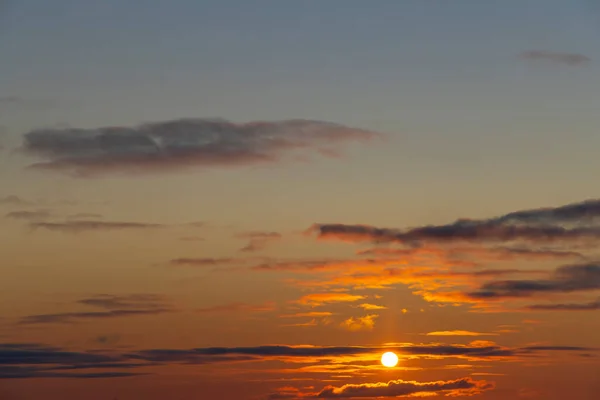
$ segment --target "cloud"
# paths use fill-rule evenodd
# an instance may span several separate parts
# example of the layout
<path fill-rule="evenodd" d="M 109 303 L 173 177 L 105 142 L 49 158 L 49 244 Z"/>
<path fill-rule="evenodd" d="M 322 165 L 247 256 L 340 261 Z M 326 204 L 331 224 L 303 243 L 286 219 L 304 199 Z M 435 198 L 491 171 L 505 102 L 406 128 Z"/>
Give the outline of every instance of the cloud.
<path fill-rule="evenodd" d="M 103 215 L 96 213 L 78 213 L 67 216 L 67 219 L 72 220 L 79 220 L 84 219 L 82 220 L 98 219 L 102 219 Z"/>
<path fill-rule="evenodd" d="M 204 241 L 205 239 L 201 237 L 197 236 L 183 236 L 185 237 L 180 237 L 179 240 L 184 241 Z"/>
<path fill-rule="evenodd" d="M 20 206 L 24 206 L 33 204 L 33 203 L 15 195 L 11 195 L 0 198 L 0 205 Z"/>
<path fill-rule="evenodd" d="M 507 242 L 519 240 L 538 242 L 551 242 L 561 240 L 600 239 L 600 228 L 597 224 L 600 216 L 600 200 L 595 199 L 558 207 L 519 211 L 488 219 L 460 219 L 450 224 L 425 226 L 403 230 L 376 227 L 365 225 L 315 224 L 305 232 L 309 234 L 316 232 L 319 239 L 334 239 L 353 242 L 397 243 L 414 246 L 423 242 L 445 244 L 460 242 L 482 243 L 487 242 Z"/>
<path fill-rule="evenodd" d="M 23 101 L 23 99 L 17 96 L 0 96 L 0 105 L 9 104 L 14 104 L 19 103 Z"/>
<path fill-rule="evenodd" d="M 459 257 L 464 256 L 475 257 L 479 260 L 494 261 L 513 261 L 518 259 L 523 260 L 548 260 L 568 258 L 584 258 L 580 252 L 560 250 L 546 249 L 512 248 L 502 247 L 464 247 L 438 248 L 430 246 L 426 247 L 404 248 L 400 249 L 396 248 L 385 248 L 379 247 L 358 251 L 357 254 L 363 256 L 418 257 Z"/>
<path fill-rule="evenodd" d="M 350 302 L 354 302 L 365 298 L 364 296 L 358 295 L 353 295 L 346 293 L 315 293 L 302 296 L 297 302 L 304 305 L 317 306 L 325 304 L 333 303 Z"/>
<path fill-rule="evenodd" d="M 328 317 L 333 315 L 333 313 L 331 312 L 302 312 L 298 313 L 281 315 L 280 317 L 283 318 L 291 318 L 310 317 Z"/>
<path fill-rule="evenodd" d="M 337 152 L 341 143 L 370 140 L 382 136 L 376 133 L 326 122 L 305 120 L 291 120 L 268 122 L 235 123 L 219 119 L 180 119 L 128 127 L 107 127 L 92 129 L 70 128 L 50 128 L 35 130 L 25 134 L 23 150 L 46 160 L 30 166 L 34 168 L 59 171 L 81 176 L 159 171 L 197 167 L 228 166 L 243 166 L 279 162 L 288 156 L 305 153 L 329 154 Z"/>
<path fill-rule="evenodd" d="M 153 315 L 172 312 L 173 308 L 165 302 L 162 296 L 150 294 L 136 294 L 127 296 L 100 295 L 76 301 L 76 305 L 82 305 L 91 307 L 105 309 L 102 311 L 86 311 L 31 315 L 22 318 L 19 323 L 24 325 L 56 323 L 70 323 L 79 322 L 83 320 L 103 319 L 110 318 L 144 315 Z"/>
<path fill-rule="evenodd" d="M 493 384 L 482 380 L 476 381 L 469 378 L 456 379 L 458 380 L 446 381 L 427 382 L 423 383 L 414 381 L 393 380 L 386 383 L 379 382 L 379 383 L 350 384 L 339 387 L 329 386 L 325 388 L 314 397 L 318 398 L 361 398 L 394 397 L 407 396 L 420 393 L 432 394 L 430 393 L 444 394 L 448 396 L 468 396 L 480 393 L 494 388 Z"/>
<path fill-rule="evenodd" d="M 537 311 L 593 311 L 600 310 L 600 298 L 597 300 L 585 303 L 575 303 L 543 304 L 536 304 L 528 306 L 527 305 L 527 309 Z"/>
<path fill-rule="evenodd" d="M 47 210 L 38 210 L 34 211 L 16 211 L 10 212 L 5 215 L 5 218 L 24 220 L 42 220 L 50 217 L 53 215 Z"/>
<path fill-rule="evenodd" d="M 345 320 L 341 324 L 341 326 L 346 329 L 351 331 L 372 330 L 375 325 L 375 319 L 379 317 L 377 314 L 372 314 L 361 317 L 351 317 Z"/>
<path fill-rule="evenodd" d="M 490 360 L 513 359 L 530 356 L 534 357 L 551 352 L 593 352 L 598 349 L 570 346 L 532 346 L 521 348 L 512 348 L 500 347 L 490 342 L 474 343 L 467 345 L 448 345 L 400 344 L 384 346 L 299 346 L 280 345 L 251 347 L 219 347 L 184 349 L 152 349 L 124 352 L 126 353 L 93 351 L 87 352 L 78 352 L 41 344 L 9 343 L 0 344 L 0 378 L 30 378 L 39 377 L 58 378 L 62 377 L 85 378 L 118 377 L 136 375 L 131 369 L 174 364 L 194 364 L 231 363 L 276 360 L 291 363 L 301 362 L 321 366 L 329 366 L 325 363 L 352 362 L 351 358 L 377 361 L 382 351 L 394 351 L 402 357 L 449 357 L 473 360 Z M 103 368 L 108 372 L 84 372 Z M 84 370 L 78 376 L 72 373 Z M 296 374 L 303 371 L 294 370 Z M 126 372 L 118 371 L 125 368 Z"/>
<path fill-rule="evenodd" d="M 169 264 L 176 266 L 189 266 L 208 267 L 231 264 L 238 259 L 233 258 L 178 258 L 170 260 Z"/>
<path fill-rule="evenodd" d="M 587 264 L 569 265 L 558 267 L 549 279 L 531 280 L 510 280 L 492 281 L 484 284 L 477 291 L 468 293 L 468 297 L 489 299 L 498 298 L 518 298 L 529 297 L 537 294 L 554 293 L 566 293 L 597 290 L 600 290 L 600 264 L 594 263 Z"/>
<path fill-rule="evenodd" d="M 430 336 L 495 336 L 498 334 L 494 333 L 484 333 L 476 332 L 461 330 L 454 330 L 452 331 L 438 331 L 430 332 L 425 335 Z"/>
<path fill-rule="evenodd" d="M 588 57 L 582 54 L 568 53 L 555 52 L 539 50 L 533 50 L 520 53 L 518 58 L 531 61 L 543 61 L 558 64 L 562 64 L 570 66 L 581 66 L 589 64 L 592 60 Z"/>
<path fill-rule="evenodd" d="M 39 222 L 31 223 L 30 226 L 33 229 L 45 229 L 51 231 L 67 233 L 79 233 L 97 231 L 132 230 L 142 230 L 162 228 L 166 226 L 162 224 L 142 223 L 137 222 L 117 221 L 78 220 L 69 220 L 64 222 Z"/>
<path fill-rule="evenodd" d="M 247 232 L 241 233 L 236 235 L 237 238 L 249 239 L 249 243 L 239 250 L 242 252 L 254 252 L 262 250 L 270 243 L 281 239 L 282 235 L 277 232 L 264 232 L 254 231 L 252 232 Z"/>
<path fill-rule="evenodd" d="M 126 358 L 121 355 L 111 355 L 94 352 L 75 352 L 45 345 L 20 343 L 10 344 L 0 344 L 0 379 L 52 378 L 111 378 L 141 375 L 143 373 L 114 371 L 96 372 L 77 372 L 83 370 L 112 369 L 131 369 L 145 364 L 126 362 Z"/>
<path fill-rule="evenodd" d="M 275 310 L 275 302 L 268 302 L 261 304 L 256 305 L 244 303 L 236 302 L 238 303 L 231 303 L 215 306 L 197 309 L 196 311 L 200 313 L 207 313 L 230 312 L 266 312 Z"/>
<path fill-rule="evenodd" d="M 376 310 L 384 309 L 388 308 L 384 306 L 371 304 L 367 303 L 364 303 L 356 306 L 365 310 Z"/>

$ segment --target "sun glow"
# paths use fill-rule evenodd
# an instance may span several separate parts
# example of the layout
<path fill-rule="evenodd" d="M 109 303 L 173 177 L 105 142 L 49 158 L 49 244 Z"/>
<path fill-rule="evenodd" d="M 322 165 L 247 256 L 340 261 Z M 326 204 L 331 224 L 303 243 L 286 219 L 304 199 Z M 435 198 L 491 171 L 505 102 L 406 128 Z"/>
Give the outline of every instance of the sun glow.
<path fill-rule="evenodd" d="M 382 365 L 386 367 L 391 368 L 396 366 L 398 362 L 398 357 L 395 353 L 391 352 L 387 352 L 382 355 L 381 360 Z"/>

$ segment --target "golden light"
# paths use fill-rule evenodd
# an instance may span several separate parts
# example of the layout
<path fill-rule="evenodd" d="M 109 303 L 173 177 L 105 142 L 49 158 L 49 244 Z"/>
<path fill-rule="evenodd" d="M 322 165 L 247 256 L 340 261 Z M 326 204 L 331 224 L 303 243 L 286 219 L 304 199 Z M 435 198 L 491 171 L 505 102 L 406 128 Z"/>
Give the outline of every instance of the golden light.
<path fill-rule="evenodd" d="M 391 368 L 396 366 L 398 362 L 398 357 L 395 353 L 391 352 L 387 352 L 382 355 L 381 360 L 382 365 L 386 367 Z"/>

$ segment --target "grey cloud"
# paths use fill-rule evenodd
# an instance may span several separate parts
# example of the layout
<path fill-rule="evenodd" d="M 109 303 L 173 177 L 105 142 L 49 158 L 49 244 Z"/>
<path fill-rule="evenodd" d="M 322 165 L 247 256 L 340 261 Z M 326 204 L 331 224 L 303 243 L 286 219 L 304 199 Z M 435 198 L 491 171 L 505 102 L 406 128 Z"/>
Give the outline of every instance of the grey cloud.
<path fill-rule="evenodd" d="M 16 211 L 10 212 L 5 215 L 6 218 L 14 219 L 27 220 L 43 220 L 52 216 L 51 212 L 47 210 L 37 210 L 35 211 Z"/>
<path fill-rule="evenodd" d="M 174 311 L 172 307 L 166 302 L 162 296 L 147 294 L 137 294 L 124 296 L 100 295 L 84 299 L 78 300 L 76 304 L 104 309 L 101 311 L 91 311 L 71 312 L 31 315 L 24 317 L 20 320 L 20 324 L 26 325 L 37 324 L 60 323 L 73 323 L 85 320 L 113 318 L 119 317 L 162 314 Z"/>
<path fill-rule="evenodd" d="M 360 242 L 393 242 L 411 245 L 416 245 L 422 242 L 450 243 L 463 241 L 478 242 L 506 242 L 520 240 L 547 242 L 559 240 L 600 239 L 600 228 L 598 224 L 600 215 L 600 200 L 595 199 L 558 207 L 526 210 L 506 214 L 502 216 L 486 219 L 460 219 L 452 223 L 444 225 L 431 225 L 403 230 L 375 227 L 366 225 L 316 224 L 306 232 L 310 233 L 316 231 L 320 239 L 334 238 L 341 240 Z"/>
<path fill-rule="evenodd" d="M 537 311 L 595 311 L 600 310 L 600 298 L 597 300 L 585 303 L 569 303 L 547 304 L 537 304 L 528 306 L 527 309 Z"/>
<path fill-rule="evenodd" d="M 282 235 L 277 232 L 263 232 L 256 231 L 252 232 L 247 232 L 241 233 L 236 235 L 237 238 L 241 238 L 250 239 L 247 245 L 240 249 L 241 252 L 254 252 L 262 250 L 270 243 L 281 239 Z"/>
<path fill-rule="evenodd" d="M 30 205 L 33 203 L 15 195 L 9 195 L 2 198 L 0 198 L 0 204 L 2 205 L 21 206 Z"/>
<path fill-rule="evenodd" d="M 550 279 L 530 280 L 510 280 L 492 281 L 482 285 L 477 291 L 467 294 L 473 298 L 483 298 L 487 299 L 496 298 L 513 298 L 528 297 L 536 294 L 551 293 L 565 293 L 596 290 L 600 290 L 600 265 L 595 263 L 590 264 L 583 264 L 562 266 L 556 269 Z"/>
<path fill-rule="evenodd" d="M 305 120 L 290 120 L 270 122 L 252 122 L 239 124 L 219 119 L 181 119 L 129 127 L 106 127 L 94 129 L 80 129 L 76 128 L 60 129 L 47 128 L 28 132 L 25 136 L 22 150 L 46 160 L 30 166 L 34 168 L 54 170 L 81 176 L 154 171 L 195 167 L 226 166 L 243 166 L 277 162 L 294 153 L 308 152 L 325 154 L 335 150 L 343 142 L 363 141 L 379 137 L 377 133 L 326 122 Z"/>
<path fill-rule="evenodd" d="M 117 221 L 78 220 L 70 220 L 63 222 L 39 222 L 31 223 L 30 227 L 34 229 L 45 229 L 51 231 L 69 233 L 79 233 L 93 231 L 126 230 L 155 229 L 165 227 L 163 224 L 141 223 L 137 222 Z"/>
<path fill-rule="evenodd" d="M 588 64 L 592 61 L 589 57 L 581 54 L 557 52 L 538 50 L 533 50 L 520 53 L 519 58 L 532 61 L 543 61 L 558 64 L 562 64 L 570 66 L 580 66 Z"/>
<path fill-rule="evenodd" d="M 169 264 L 176 266 L 198 266 L 202 267 L 207 266 L 213 266 L 230 264 L 237 260 L 233 258 L 178 258 L 170 261 Z"/>

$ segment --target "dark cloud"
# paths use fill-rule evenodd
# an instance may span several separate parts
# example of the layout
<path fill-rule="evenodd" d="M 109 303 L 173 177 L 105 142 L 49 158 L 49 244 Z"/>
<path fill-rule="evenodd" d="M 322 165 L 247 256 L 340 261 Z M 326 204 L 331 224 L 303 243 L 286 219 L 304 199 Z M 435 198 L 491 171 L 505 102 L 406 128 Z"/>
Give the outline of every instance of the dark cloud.
<path fill-rule="evenodd" d="M 484 284 L 477 291 L 469 293 L 468 296 L 474 298 L 482 298 L 486 299 L 495 298 L 516 298 L 529 297 L 536 294 L 551 293 L 566 293 L 596 290 L 600 290 L 600 265 L 595 263 L 590 264 L 583 264 L 562 266 L 556 269 L 550 279 L 530 280 L 510 280 L 492 281 Z"/>
<path fill-rule="evenodd" d="M 129 230 L 140 230 L 162 228 L 167 225 L 159 224 L 134 222 L 118 221 L 108 221 L 86 220 L 69 220 L 64 222 L 39 222 L 31 223 L 30 227 L 34 229 L 44 229 L 57 232 L 72 233 L 78 233 L 94 231 Z"/>
<path fill-rule="evenodd" d="M 377 357 L 384 350 L 396 351 L 400 355 L 407 355 L 429 357 L 455 357 L 473 359 L 500 359 L 513 357 L 532 356 L 554 351 L 585 353 L 589 354 L 597 350 L 592 348 L 561 346 L 533 346 L 521 348 L 509 348 L 501 347 L 489 342 L 482 344 L 475 343 L 468 345 L 429 345 L 407 344 L 392 346 L 342 346 L 338 347 L 296 346 L 281 345 L 277 346 L 240 347 L 225 348 L 221 347 L 186 349 L 153 349 L 121 353 L 92 351 L 88 352 L 70 351 L 60 348 L 38 344 L 15 343 L 11 344 L 0 344 L 0 378 L 31 378 L 38 377 L 57 378 L 61 377 L 80 378 L 124 377 L 138 374 L 130 369 L 173 364 L 200 364 L 260 361 L 270 359 L 294 362 L 294 360 L 307 361 L 316 363 L 341 357 L 371 355 Z M 108 370 L 105 372 L 97 372 L 98 369 Z"/>
<path fill-rule="evenodd" d="M 238 233 L 235 237 L 245 239 L 250 239 L 247 245 L 240 249 L 240 251 L 245 252 L 254 252 L 262 250 L 270 243 L 281 239 L 282 235 L 277 232 L 264 232 L 255 231 L 251 232 Z"/>
<path fill-rule="evenodd" d="M 378 354 L 384 351 L 393 351 L 400 355 L 448 357 L 478 359 L 492 359 L 525 356 L 541 352 L 562 351 L 566 352 L 577 351 L 596 351 L 596 349 L 579 347 L 554 346 L 515 348 L 502 347 L 486 341 L 484 345 L 475 344 L 469 345 L 441 345 L 409 344 L 382 346 L 333 346 L 329 347 L 315 346 L 305 346 L 299 347 L 283 345 L 250 347 L 223 347 L 199 348 L 186 350 L 176 349 L 158 349 L 142 351 L 129 355 L 134 359 L 156 362 L 176 362 L 195 363 L 222 362 L 241 359 L 256 360 L 271 358 L 295 359 L 308 358 L 322 358 L 326 359 L 347 356 L 358 356 L 368 354 Z"/>
<path fill-rule="evenodd" d="M 116 369 L 130 369 L 135 367 L 147 365 L 128 362 L 123 356 L 103 354 L 96 352 L 73 352 L 54 347 L 35 344 L 16 343 L 14 344 L 0 344 L 0 379 L 50 378 L 110 378 L 140 375 L 141 373 L 113 371 L 72 373 L 81 370 Z"/>
<path fill-rule="evenodd" d="M 93 297 L 79 300 L 75 304 L 104 309 L 101 311 L 87 311 L 44 314 L 26 316 L 20 320 L 20 324 L 72 323 L 79 322 L 84 320 L 114 318 L 119 317 L 146 315 L 153 315 L 172 312 L 173 308 L 168 304 L 162 296 L 147 294 L 141 294 L 137 295 L 120 296 L 106 295 L 100 295 Z"/>
<path fill-rule="evenodd" d="M 537 311 L 593 311 L 600 310 L 600 298 L 597 300 L 585 303 L 569 303 L 547 304 L 537 304 L 528 306 L 527 309 Z"/>
<path fill-rule="evenodd" d="M 407 396 L 420 393 L 434 393 L 445 394 L 449 396 L 471 395 L 480 393 L 483 391 L 493 389 L 494 384 L 484 381 L 476 381 L 469 378 L 456 379 L 458 380 L 447 381 L 423 382 L 396 380 L 385 383 L 348 384 L 340 387 L 327 386 L 314 397 L 321 398 L 368 398 L 391 397 Z"/>
<path fill-rule="evenodd" d="M 94 129 L 67 128 L 63 129 L 46 128 L 29 132 L 25 135 L 23 150 L 46 160 L 31 166 L 35 168 L 55 170 L 80 175 L 90 175 L 141 172 L 194 167 L 223 166 L 243 166 L 281 161 L 285 156 L 300 152 L 327 154 L 334 152 L 344 142 L 369 140 L 381 135 L 375 133 L 326 122 L 303 120 L 290 120 L 270 122 L 252 122 L 239 124 L 219 119 L 181 119 L 129 127 L 106 127 Z"/>
<path fill-rule="evenodd" d="M 592 61 L 589 57 L 581 54 L 555 52 L 539 50 L 533 50 L 520 53 L 519 58 L 532 61 L 543 61 L 558 64 L 562 64 L 570 66 L 582 66 L 588 64 Z"/>
<path fill-rule="evenodd" d="M 16 211 L 10 212 L 5 215 L 6 218 L 14 219 L 27 220 L 43 220 L 52 216 L 51 212 L 47 210 L 37 210 L 35 211 Z"/>
<path fill-rule="evenodd" d="M 309 234 L 316 231 L 320 239 L 336 239 L 354 242 L 392 242 L 410 245 L 416 245 L 422 242 L 444 243 L 465 242 L 507 242 L 521 240 L 548 242 L 559 240 L 600 239 L 600 228 L 598 224 L 600 215 L 600 200 L 589 200 L 580 203 L 576 203 L 554 208 L 546 208 L 527 210 L 510 213 L 502 216 L 483 220 L 469 219 L 460 219 L 452 223 L 444 225 L 430 225 L 404 230 L 381 228 L 365 225 L 323 224 L 315 224 L 306 232 Z"/>

